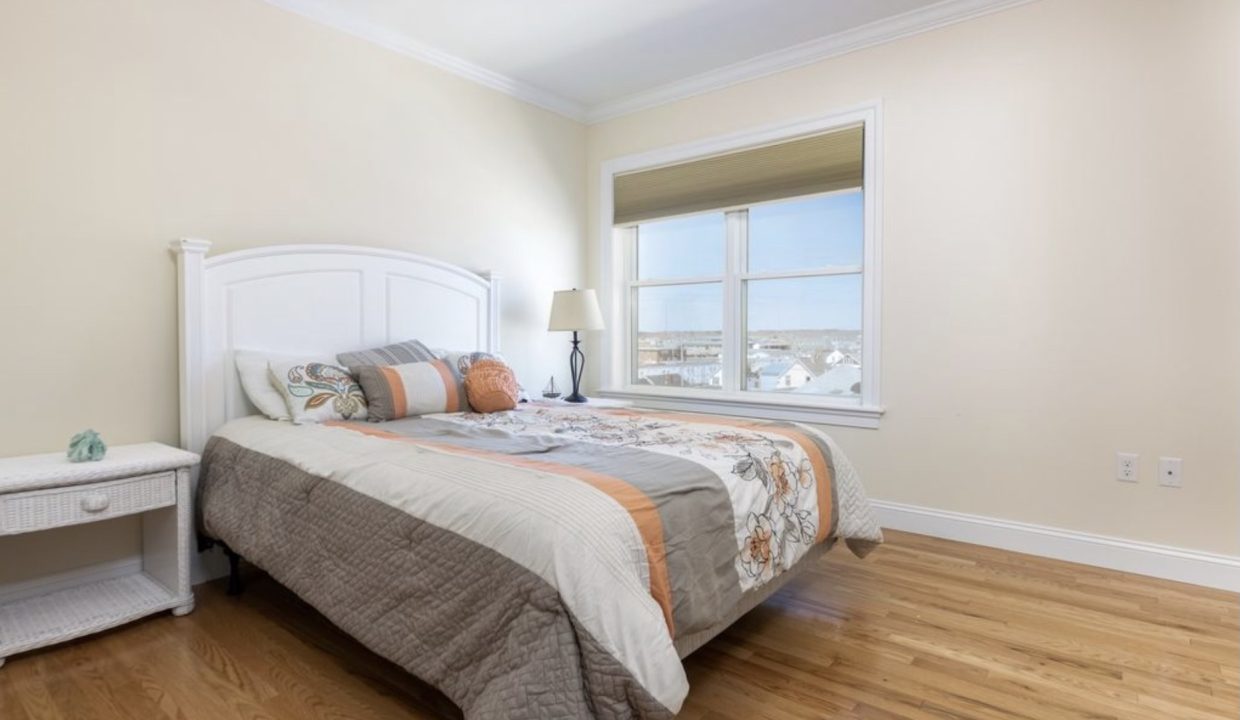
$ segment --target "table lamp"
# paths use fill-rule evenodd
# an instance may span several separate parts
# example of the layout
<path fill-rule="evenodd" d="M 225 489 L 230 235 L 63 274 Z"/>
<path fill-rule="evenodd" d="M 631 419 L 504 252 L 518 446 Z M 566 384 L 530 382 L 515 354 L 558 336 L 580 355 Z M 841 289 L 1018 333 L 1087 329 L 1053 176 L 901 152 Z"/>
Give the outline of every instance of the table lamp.
<path fill-rule="evenodd" d="M 598 330 L 603 329 L 604 325 L 595 290 L 591 289 L 573 289 L 554 292 L 548 331 L 573 331 L 572 350 L 570 354 L 570 365 L 572 380 L 572 393 L 563 399 L 567 402 L 584 403 L 587 399 L 580 391 L 580 383 L 585 361 L 584 353 L 580 349 L 578 331 Z"/>

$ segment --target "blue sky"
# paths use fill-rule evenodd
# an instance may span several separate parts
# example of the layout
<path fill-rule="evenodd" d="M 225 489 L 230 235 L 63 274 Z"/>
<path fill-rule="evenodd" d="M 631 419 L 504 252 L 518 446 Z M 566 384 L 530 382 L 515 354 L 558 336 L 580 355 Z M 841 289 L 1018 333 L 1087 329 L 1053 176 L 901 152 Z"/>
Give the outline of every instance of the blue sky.
<path fill-rule="evenodd" d="M 752 273 L 828 266 L 862 264 L 863 229 L 861 192 L 823 196 L 757 206 L 749 211 L 749 262 Z M 748 323 L 751 330 L 820 329 L 861 329 L 861 275 L 749 281 Z M 659 279 L 723 274 L 725 229 L 724 213 L 708 213 L 641 225 L 639 232 L 639 279 Z M 639 332 L 658 332 L 667 330 L 720 331 L 722 320 L 722 290 L 718 283 L 681 286 L 641 288 L 639 292 Z"/>

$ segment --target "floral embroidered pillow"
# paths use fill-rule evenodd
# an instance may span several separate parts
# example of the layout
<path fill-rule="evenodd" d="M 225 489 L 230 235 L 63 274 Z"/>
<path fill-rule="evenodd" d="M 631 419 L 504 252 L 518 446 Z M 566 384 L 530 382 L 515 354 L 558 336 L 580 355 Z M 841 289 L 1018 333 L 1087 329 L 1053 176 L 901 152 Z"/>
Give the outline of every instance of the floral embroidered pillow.
<path fill-rule="evenodd" d="M 318 362 L 293 361 L 269 364 L 272 384 L 277 388 L 288 406 L 289 414 L 295 424 L 315 423 L 331 420 L 362 420 L 368 417 L 368 406 L 361 387 L 346 368 Z"/>
<path fill-rule="evenodd" d="M 503 356 L 482 351 L 457 351 L 437 349 L 433 351 L 437 357 L 450 365 L 463 377 L 467 376 L 473 364 L 482 360 L 497 360 L 504 363 Z"/>

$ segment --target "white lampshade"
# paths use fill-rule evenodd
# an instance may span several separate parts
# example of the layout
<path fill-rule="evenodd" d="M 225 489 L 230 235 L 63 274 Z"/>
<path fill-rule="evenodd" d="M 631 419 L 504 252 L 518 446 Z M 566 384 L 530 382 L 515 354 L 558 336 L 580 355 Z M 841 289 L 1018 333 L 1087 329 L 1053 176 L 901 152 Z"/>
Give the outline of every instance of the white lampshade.
<path fill-rule="evenodd" d="M 595 290 L 591 289 L 555 291 L 548 330 L 553 331 L 603 330 L 604 325 Z"/>

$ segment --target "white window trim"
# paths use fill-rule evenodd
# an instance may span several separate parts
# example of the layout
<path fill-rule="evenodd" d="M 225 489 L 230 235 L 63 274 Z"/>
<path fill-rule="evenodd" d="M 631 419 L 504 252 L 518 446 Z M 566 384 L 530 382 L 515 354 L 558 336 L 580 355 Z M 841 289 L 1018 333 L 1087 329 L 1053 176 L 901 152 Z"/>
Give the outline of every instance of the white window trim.
<path fill-rule="evenodd" d="M 838 112 L 611 159 L 602 164 L 601 172 L 598 229 L 601 246 L 601 299 L 606 326 L 599 395 L 632 400 L 651 407 L 870 428 L 876 428 L 884 411 L 880 401 L 881 199 L 882 195 L 881 128 L 881 101 L 873 101 Z M 632 312 L 626 312 L 628 280 L 632 276 L 633 252 L 619 236 L 626 231 L 613 228 L 615 175 L 733 151 L 856 124 L 865 125 L 863 199 L 864 227 L 861 403 L 844 403 L 828 398 L 765 393 L 642 386 L 631 383 Z M 734 318 L 725 318 L 724 338 L 735 341 L 740 330 Z M 725 381 L 740 369 L 724 367 Z M 724 294 L 737 291 L 731 282 L 725 282 Z M 728 257 L 728 266 L 734 270 L 737 258 Z M 740 361 L 737 353 L 733 353 L 732 365 Z"/>

